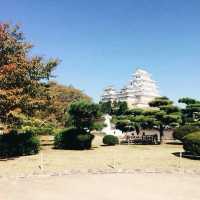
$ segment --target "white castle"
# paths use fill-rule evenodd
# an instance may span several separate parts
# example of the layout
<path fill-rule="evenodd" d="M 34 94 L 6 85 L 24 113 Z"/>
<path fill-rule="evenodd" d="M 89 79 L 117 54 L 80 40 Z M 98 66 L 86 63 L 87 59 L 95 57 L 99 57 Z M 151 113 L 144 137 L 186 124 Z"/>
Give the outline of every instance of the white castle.
<path fill-rule="evenodd" d="M 127 102 L 129 108 L 135 108 L 133 107 L 142 108 L 148 108 L 149 106 L 149 102 L 156 98 L 160 96 L 159 93 L 158 88 L 155 81 L 151 79 L 151 74 L 150 74 L 146 71 L 142 69 L 137 69 L 133 76 L 132 80 L 128 83 L 128 85 L 123 88 L 118 92 L 113 86 L 108 86 L 104 91 L 102 96 L 101 97 L 101 101 L 104 102 L 124 101 Z"/>

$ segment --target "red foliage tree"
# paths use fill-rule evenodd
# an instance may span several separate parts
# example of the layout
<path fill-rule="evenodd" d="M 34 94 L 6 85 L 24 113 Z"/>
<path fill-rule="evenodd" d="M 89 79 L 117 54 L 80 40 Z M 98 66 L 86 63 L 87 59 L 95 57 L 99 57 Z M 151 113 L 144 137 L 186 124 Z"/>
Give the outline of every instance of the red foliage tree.
<path fill-rule="evenodd" d="M 46 86 L 46 81 L 52 76 L 52 72 L 57 65 L 59 60 L 55 59 L 45 61 L 41 56 L 30 56 L 30 50 L 32 49 L 32 45 L 25 40 L 24 35 L 20 30 L 19 26 L 12 26 L 8 24 L 1 23 L 0 26 L 0 119 L 2 123 L 12 124 L 17 121 L 13 114 L 15 112 L 22 113 L 28 116 L 33 116 L 36 111 L 45 109 L 49 103 L 50 97 L 48 93 L 48 89 Z"/>

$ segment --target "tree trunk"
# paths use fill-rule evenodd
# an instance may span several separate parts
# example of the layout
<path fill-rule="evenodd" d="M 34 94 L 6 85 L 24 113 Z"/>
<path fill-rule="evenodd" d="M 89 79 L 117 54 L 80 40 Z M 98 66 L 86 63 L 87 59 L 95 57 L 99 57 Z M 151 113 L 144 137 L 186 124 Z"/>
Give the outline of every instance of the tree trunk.
<path fill-rule="evenodd" d="M 163 142 L 164 130 L 164 129 L 163 125 L 160 125 L 159 131 L 160 135 L 160 144 L 164 143 Z"/>
<path fill-rule="evenodd" d="M 137 135 L 141 134 L 140 133 L 140 128 L 138 124 L 135 124 L 135 130 Z"/>

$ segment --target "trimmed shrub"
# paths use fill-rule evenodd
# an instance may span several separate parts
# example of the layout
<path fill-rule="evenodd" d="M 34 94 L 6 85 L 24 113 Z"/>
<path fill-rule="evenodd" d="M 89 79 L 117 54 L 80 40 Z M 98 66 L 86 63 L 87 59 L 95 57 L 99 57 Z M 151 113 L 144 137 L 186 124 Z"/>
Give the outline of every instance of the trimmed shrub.
<path fill-rule="evenodd" d="M 117 137 L 113 135 L 106 135 L 105 137 L 104 135 L 103 142 L 106 146 L 107 145 L 112 146 L 118 144 L 119 144 L 119 140 L 118 137 Z"/>
<path fill-rule="evenodd" d="M 70 128 L 68 129 L 62 130 L 62 131 L 55 135 L 54 144 L 55 148 L 60 149 L 78 150 L 90 149 L 92 145 L 92 140 L 94 139 L 94 135 L 91 134 L 83 130 L 82 132 L 76 128 Z"/>
<path fill-rule="evenodd" d="M 187 135 L 193 132 L 200 131 L 200 128 L 195 126 L 187 125 L 183 126 L 180 127 L 175 129 L 173 133 L 174 138 L 183 142 L 183 138 Z"/>
<path fill-rule="evenodd" d="M 36 154 L 39 152 L 40 148 L 40 142 L 39 140 L 32 132 L 28 131 L 23 133 L 19 133 L 15 130 L 13 130 L 6 134 L 0 135 L 0 156 L 3 157 L 21 156 L 26 155 L 31 155 Z"/>
<path fill-rule="evenodd" d="M 195 132 L 190 134 L 189 134 L 184 137 L 183 143 L 183 147 L 186 152 L 189 152 L 193 154 L 194 155 L 200 155 L 200 132 Z"/>

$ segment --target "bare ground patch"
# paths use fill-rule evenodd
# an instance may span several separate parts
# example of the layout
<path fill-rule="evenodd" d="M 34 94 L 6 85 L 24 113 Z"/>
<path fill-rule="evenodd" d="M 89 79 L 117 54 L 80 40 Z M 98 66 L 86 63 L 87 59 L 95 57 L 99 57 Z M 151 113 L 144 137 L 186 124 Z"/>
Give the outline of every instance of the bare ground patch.
<path fill-rule="evenodd" d="M 42 146 L 41 152 L 37 155 L 20 157 L 0 160 L 0 176 L 19 176 L 25 174 L 39 174 L 55 172 L 69 171 L 71 170 L 78 171 L 103 170 L 108 171 L 112 169 L 117 170 L 129 170 L 152 171 L 180 171 L 200 173 L 200 161 L 183 158 L 181 160 L 173 153 L 183 152 L 182 145 L 169 144 L 159 145 L 122 145 L 106 147 L 108 146 L 102 146 L 102 137 L 96 135 L 92 150 L 79 151 L 63 150 L 57 150 L 53 149 L 53 137 L 49 136 L 41 136 Z M 41 164 L 43 165 L 43 169 L 41 168 Z"/>

